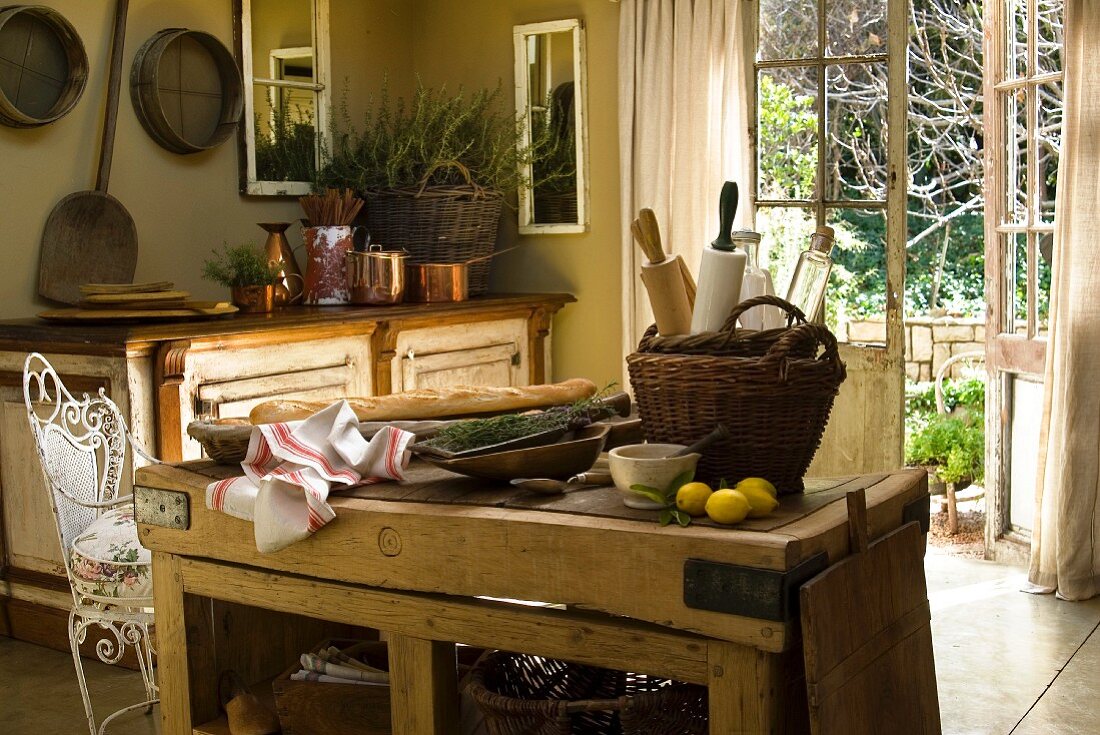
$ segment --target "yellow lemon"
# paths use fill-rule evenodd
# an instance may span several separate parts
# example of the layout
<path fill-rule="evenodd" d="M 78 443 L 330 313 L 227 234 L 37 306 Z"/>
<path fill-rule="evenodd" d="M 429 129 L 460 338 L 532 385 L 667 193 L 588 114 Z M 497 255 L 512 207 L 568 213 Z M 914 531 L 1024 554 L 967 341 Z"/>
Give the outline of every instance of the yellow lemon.
<path fill-rule="evenodd" d="M 692 516 L 701 516 L 705 514 L 707 502 L 713 492 L 709 486 L 701 482 L 691 482 L 680 487 L 676 494 L 675 502 L 678 509 Z"/>
<path fill-rule="evenodd" d="M 750 505 L 750 510 L 748 514 L 749 518 L 757 518 L 765 516 L 771 513 L 779 504 L 776 498 L 761 487 L 755 486 L 742 487 L 739 485 L 735 489 L 744 495 Z"/>
<path fill-rule="evenodd" d="M 726 488 L 714 492 L 706 502 L 705 509 L 707 516 L 713 521 L 723 524 L 732 524 L 737 523 L 745 519 L 751 510 L 751 506 L 744 494 L 735 489 Z"/>
<path fill-rule="evenodd" d="M 743 493 L 747 489 L 752 488 L 764 490 L 774 498 L 777 496 L 777 491 L 773 484 L 765 479 L 757 477 L 749 477 L 742 480 L 735 485 L 735 489 L 741 490 Z"/>

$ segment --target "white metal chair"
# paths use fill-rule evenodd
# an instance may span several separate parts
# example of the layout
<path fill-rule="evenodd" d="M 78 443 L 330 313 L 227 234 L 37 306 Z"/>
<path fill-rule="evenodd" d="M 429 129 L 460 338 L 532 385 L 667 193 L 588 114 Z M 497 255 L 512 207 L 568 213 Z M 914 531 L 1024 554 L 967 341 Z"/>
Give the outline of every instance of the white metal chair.
<path fill-rule="evenodd" d="M 91 735 L 102 735 L 110 722 L 120 715 L 144 707 L 148 714 L 158 699 L 153 667 L 154 652 L 149 634 L 153 618 L 153 606 L 150 553 L 139 545 L 131 495 L 117 496 L 126 465 L 127 444 L 148 461 L 156 462 L 133 441 L 121 412 L 101 388 L 96 397 L 85 394 L 78 400 L 65 388 L 53 366 L 41 355 L 33 352 L 26 359 L 22 381 L 27 412 L 49 494 L 73 599 L 68 631 L 71 650 Z M 134 648 L 147 695 L 146 700 L 124 708 L 106 717 L 97 729 L 80 656 L 80 645 L 93 625 L 110 634 L 96 642 L 97 657 L 106 664 L 117 664 L 130 646 Z"/>

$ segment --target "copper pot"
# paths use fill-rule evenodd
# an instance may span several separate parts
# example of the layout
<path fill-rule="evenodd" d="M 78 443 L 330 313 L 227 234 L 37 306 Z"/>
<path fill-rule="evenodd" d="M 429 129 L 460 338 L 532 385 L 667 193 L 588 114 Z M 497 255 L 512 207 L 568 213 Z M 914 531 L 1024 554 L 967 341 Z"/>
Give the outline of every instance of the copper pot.
<path fill-rule="evenodd" d="M 468 263 L 406 263 L 406 286 L 405 299 L 410 302 L 429 303 L 465 301 L 468 297 Z"/>
<path fill-rule="evenodd" d="M 407 256 L 406 251 L 388 251 L 374 244 L 368 252 L 347 252 L 347 262 L 348 282 L 351 303 L 356 304 L 388 305 L 401 303 L 405 297 L 406 281 L 405 260 Z"/>
<path fill-rule="evenodd" d="M 273 311 L 275 307 L 276 286 L 272 284 L 264 286 L 238 286 L 231 289 L 232 301 L 242 313 L 268 313 Z"/>

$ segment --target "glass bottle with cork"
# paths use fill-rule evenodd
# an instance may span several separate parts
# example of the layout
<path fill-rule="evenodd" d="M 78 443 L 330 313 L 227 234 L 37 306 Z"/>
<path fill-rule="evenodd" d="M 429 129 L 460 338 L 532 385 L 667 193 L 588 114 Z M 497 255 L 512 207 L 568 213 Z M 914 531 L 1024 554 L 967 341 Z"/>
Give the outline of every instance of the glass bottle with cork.
<path fill-rule="evenodd" d="M 822 309 L 824 295 L 833 263 L 830 254 L 835 242 L 833 228 L 826 226 L 820 226 L 811 237 L 810 248 L 801 254 L 794 270 L 787 293 L 786 300 L 801 310 L 809 321 L 815 321 Z"/>

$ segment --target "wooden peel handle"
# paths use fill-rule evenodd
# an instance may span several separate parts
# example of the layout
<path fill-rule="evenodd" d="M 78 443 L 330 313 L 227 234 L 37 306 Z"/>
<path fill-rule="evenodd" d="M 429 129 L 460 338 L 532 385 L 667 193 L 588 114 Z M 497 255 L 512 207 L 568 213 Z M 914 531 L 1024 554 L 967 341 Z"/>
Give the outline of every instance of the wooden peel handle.
<path fill-rule="evenodd" d="M 117 122 L 122 73 L 126 24 L 128 12 L 128 0 L 117 0 L 112 41 L 109 73 L 108 90 L 105 106 L 105 115 L 96 186 L 96 190 L 102 193 L 107 193 L 113 157 L 113 151 Z"/>

